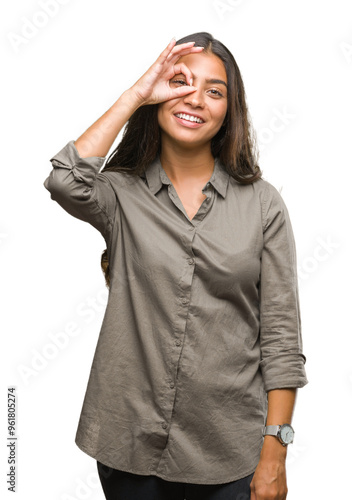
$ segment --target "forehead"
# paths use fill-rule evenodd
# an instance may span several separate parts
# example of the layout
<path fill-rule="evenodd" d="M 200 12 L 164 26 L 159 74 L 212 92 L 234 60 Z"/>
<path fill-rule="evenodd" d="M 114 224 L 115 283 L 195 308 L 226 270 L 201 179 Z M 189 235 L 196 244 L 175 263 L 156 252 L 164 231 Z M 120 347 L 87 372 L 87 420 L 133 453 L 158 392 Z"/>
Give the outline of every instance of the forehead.
<path fill-rule="evenodd" d="M 190 54 L 181 57 L 176 63 L 184 63 L 196 77 L 212 78 L 216 78 L 221 79 L 227 82 L 227 78 L 225 66 L 223 62 L 219 57 L 212 53 L 203 53 Z"/>

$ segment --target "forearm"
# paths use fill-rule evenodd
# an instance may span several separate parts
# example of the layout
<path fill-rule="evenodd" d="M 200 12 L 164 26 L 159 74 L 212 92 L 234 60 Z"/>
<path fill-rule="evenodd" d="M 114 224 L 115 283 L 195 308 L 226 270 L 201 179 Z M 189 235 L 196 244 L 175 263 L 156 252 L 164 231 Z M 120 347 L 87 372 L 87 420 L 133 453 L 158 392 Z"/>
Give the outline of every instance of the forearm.
<path fill-rule="evenodd" d="M 129 89 L 124 92 L 114 104 L 95 122 L 76 140 L 74 144 L 81 158 L 97 156 L 98 157 L 105 157 L 109 151 L 118 134 L 134 112 L 140 107 L 141 102 L 136 95 L 133 90 Z"/>
<path fill-rule="evenodd" d="M 105 157 L 122 128 L 136 110 L 143 105 L 153 104 L 184 96 L 196 90 L 191 84 L 191 73 L 186 65 L 182 65 L 182 71 L 186 74 L 189 85 L 176 88 L 170 88 L 169 82 L 175 75 L 176 62 L 184 55 L 201 52 L 205 47 L 194 47 L 195 42 L 189 42 L 175 46 L 176 40 L 172 39 L 155 62 L 134 85 L 124 92 L 118 100 L 92 125 L 76 140 L 74 144 L 81 158 L 92 157 Z"/>
<path fill-rule="evenodd" d="M 286 499 L 287 492 L 286 471 L 286 463 L 287 447 L 284 447 L 276 436 L 266 435 L 264 439 L 259 462 L 251 483 L 251 500 L 266 500 L 273 498 L 280 500 Z M 266 425 L 281 425 L 285 423 L 291 423 L 295 401 L 296 393 L 296 389 L 277 389 L 268 392 L 268 411 Z"/>
<path fill-rule="evenodd" d="M 296 395 L 296 389 L 276 389 L 268 392 L 268 409 L 266 425 L 281 425 L 285 423 L 291 423 L 292 419 Z M 287 447 L 284 447 L 275 436 L 264 436 L 264 441 L 261 454 L 261 458 L 273 458 L 286 459 Z"/>

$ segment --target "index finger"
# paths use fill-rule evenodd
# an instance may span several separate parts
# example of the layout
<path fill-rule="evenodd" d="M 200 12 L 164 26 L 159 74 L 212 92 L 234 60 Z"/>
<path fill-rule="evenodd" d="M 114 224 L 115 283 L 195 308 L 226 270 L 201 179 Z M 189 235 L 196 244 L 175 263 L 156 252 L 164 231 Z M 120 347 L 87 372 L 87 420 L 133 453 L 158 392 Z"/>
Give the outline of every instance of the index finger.
<path fill-rule="evenodd" d="M 179 74 L 183 74 L 186 78 L 188 84 L 191 85 L 192 85 L 193 81 L 192 80 L 192 74 L 189 68 L 183 63 L 178 63 L 180 64 L 174 65 L 174 76 Z"/>
<path fill-rule="evenodd" d="M 175 47 L 176 42 L 175 38 L 173 38 L 159 56 L 158 61 L 163 63 L 163 61 L 164 63 L 171 52 Z M 179 51 L 179 47 L 186 46 L 187 46 L 187 48 L 191 47 L 196 42 L 186 42 L 188 43 L 178 45 L 176 51 L 177 52 Z"/>
<path fill-rule="evenodd" d="M 203 46 L 199 46 L 195 47 L 192 45 L 193 46 L 183 46 L 187 44 L 181 44 L 177 46 L 174 46 L 173 48 L 170 52 L 167 57 L 167 61 L 170 62 L 174 62 L 179 58 L 190 53 L 198 53 L 203 51 L 204 47 Z M 195 42 L 192 42 L 193 45 Z"/>

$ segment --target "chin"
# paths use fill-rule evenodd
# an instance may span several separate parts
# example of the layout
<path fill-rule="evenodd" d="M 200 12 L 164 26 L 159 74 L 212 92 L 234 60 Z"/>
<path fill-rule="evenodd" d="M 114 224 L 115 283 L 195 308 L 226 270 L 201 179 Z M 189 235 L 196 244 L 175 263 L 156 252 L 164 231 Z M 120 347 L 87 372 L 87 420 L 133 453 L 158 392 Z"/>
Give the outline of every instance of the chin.
<path fill-rule="evenodd" d="M 185 149 L 189 150 L 197 148 L 207 148 L 211 142 L 211 139 L 200 140 L 196 140 L 192 137 L 169 137 L 166 139 L 169 144 L 174 144 L 178 147 L 181 147 Z"/>

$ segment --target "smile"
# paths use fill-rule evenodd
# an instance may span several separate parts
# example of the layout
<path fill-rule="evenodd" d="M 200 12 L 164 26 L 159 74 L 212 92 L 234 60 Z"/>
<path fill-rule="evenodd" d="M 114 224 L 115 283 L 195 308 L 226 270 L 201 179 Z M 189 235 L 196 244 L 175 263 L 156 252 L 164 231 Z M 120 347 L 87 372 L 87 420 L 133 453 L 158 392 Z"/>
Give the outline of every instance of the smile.
<path fill-rule="evenodd" d="M 204 123 L 204 121 L 200 118 L 196 116 L 183 113 L 176 113 L 175 116 L 181 119 L 192 122 L 200 123 Z"/>

